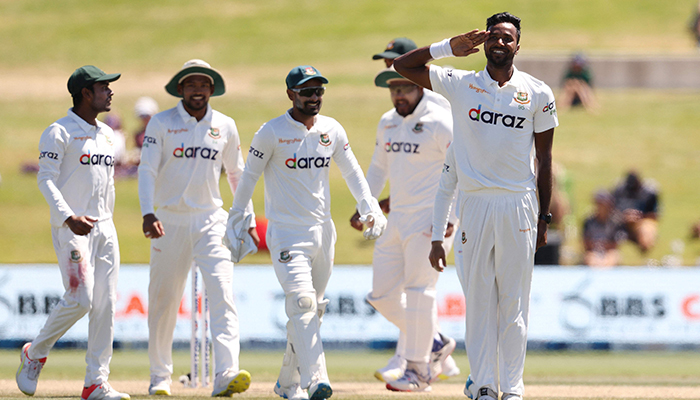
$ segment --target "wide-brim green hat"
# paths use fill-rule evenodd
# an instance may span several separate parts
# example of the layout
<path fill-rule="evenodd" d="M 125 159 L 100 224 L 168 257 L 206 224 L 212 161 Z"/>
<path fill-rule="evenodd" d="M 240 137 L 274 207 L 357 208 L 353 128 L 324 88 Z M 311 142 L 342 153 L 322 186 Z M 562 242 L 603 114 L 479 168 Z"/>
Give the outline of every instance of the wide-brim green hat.
<path fill-rule="evenodd" d="M 376 76 L 374 81 L 376 86 L 381 87 L 388 88 L 391 81 L 396 80 L 408 80 L 408 79 L 399 74 L 392 66 L 379 72 Z"/>
<path fill-rule="evenodd" d="M 177 90 L 178 84 L 188 77 L 194 75 L 201 75 L 209 77 L 214 87 L 214 92 L 211 96 L 219 96 L 225 93 L 225 86 L 224 81 L 220 73 L 203 60 L 194 59 L 186 62 L 181 69 L 169 82 L 165 87 L 166 91 L 170 94 L 176 97 L 182 97 Z"/>

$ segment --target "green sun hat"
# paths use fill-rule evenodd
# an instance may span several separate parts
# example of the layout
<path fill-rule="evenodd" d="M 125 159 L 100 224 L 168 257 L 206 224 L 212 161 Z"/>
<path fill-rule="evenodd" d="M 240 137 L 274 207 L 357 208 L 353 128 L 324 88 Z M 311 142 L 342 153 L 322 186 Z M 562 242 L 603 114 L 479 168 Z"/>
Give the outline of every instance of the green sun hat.
<path fill-rule="evenodd" d="M 379 87 L 388 88 L 390 83 L 395 80 L 401 80 L 408 81 L 408 79 L 399 74 L 394 68 L 393 66 L 385 69 L 379 72 L 376 76 L 374 81 L 376 86 Z"/>
<path fill-rule="evenodd" d="M 214 86 L 214 92 L 211 96 L 219 96 L 225 93 L 225 86 L 224 81 L 220 73 L 203 60 L 193 59 L 186 62 L 181 69 L 169 82 L 165 87 L 166 91 L 170 94 L 176 97 L 182 97 L 182 95 L 178 93 L 177 88 L 180 83 L 189 76 L 200 75 L 208 77 Z"/>

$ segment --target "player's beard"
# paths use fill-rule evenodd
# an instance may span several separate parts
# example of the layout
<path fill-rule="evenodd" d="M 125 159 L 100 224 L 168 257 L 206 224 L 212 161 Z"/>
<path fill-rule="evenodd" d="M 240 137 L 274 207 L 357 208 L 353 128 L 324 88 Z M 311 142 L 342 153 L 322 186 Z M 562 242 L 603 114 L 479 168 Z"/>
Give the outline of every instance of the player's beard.
<path fill-rule="evenodd" d="M 300 99 L 296 99 L 295 106 L 302 114 L 310 116 L 314 116 L 319 114 L 321 107 L 322 103 L 320 97 L 317 102 L 318 102 L 318 106 L 309 106 L 309 103 L 315 103 L 312 101 L 301 101 Z"/>
<path fill-rule="evenodd" d="M 183 97 L 183 103 L 186 108 L 195 111 L 199 111 L 207 108 L 208 102 L 207 100 L 201 101 L 193 101 L 190 99 L 184 99 Z"/>
<path fill-rule="evenodd" d="M 509 52 L 505 54 L 493 56 L 495 55 L 490 51 L 486 53 L 486 57 L 489 64 L 495 67 L 499 68 L 506 67 L 512 65 L 515 54 Z"/>

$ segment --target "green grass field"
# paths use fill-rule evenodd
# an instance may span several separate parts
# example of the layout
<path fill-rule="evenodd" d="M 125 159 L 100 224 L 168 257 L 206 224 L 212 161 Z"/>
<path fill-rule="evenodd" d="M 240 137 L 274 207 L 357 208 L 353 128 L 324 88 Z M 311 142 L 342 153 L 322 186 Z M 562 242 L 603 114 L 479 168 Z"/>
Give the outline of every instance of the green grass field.
<path fill-rule="evenodd" d="M 214 107 L 236 119 L 244 149 L 260 125 L 288 108 L 282 79 L 293 65 L 312 63 L 331 79 L 322 112 L 339 120 L 347 130 L 356 156 L 365 170 L 370 162 L 378 118 L 391 107 L 387 91 L 373 87 L 373 77 L 383 64 L 370 58 L 394 37 L 409 36 L 422 45 L 483 25 L 487 15 L 507 9 L 523 18 L 522 54 L 569 54 L 580 49 L 591 54 L 696 55 L 687 27 L 696 0 L 657 2 L 649 0 L 539 0 L 479 2 L 407 0 L 399 3 L 364 0 L 351 2 L 285 1 L 81 1 L 0 0 L 0 47 L 0 175 L 0 263 L 55 262 L 48 222 L 48 208 L 37 188 L 35 176 L 20 174 L 20 164 L 35 161 L 39 136 L 46 126 L 65 114 L 71 103 L 64 84 L 75 67 L 92 62 L 108 72 L 122 72 L 124 77 L 114 84 L 113 111 L 122 116 L 126 133 L 137 128 L 132 112 L 134 101 L 142 95 L 153 96 L 164 110 L 176 103 L 162 88 L 187 58 L 203 58 L 223 72 L 229 90 L 225 96 L 211 100 Z M 672 243 L 685 245 L 680 255 L 684 265 L 698 265 L 700 243 L 688 239 L 689 225 L 700 217 L 697 206 L 700 190 L 696 182 L 700 159 L 699 110 L 700 96 L 694 91 L 599 90 L 601 112 L 595 116 L 578 110 L 561 113 L 554 146 L 555 160 L 567 169 L 573 213 L 569 230 L 567 263 L 578 264 L 581 247 L 577 233 L 590 208 L 592 192 L 601 187 L 610 187 L 630 167 L 659 182 L 663 201 L 658 246 L 644 257 L 629 245 L 623 246 L 623 263 L 632 265 L 659 264 L 672 252 Z M 336 264 L 371 263 L 372 246 L 348 225 L 355 203 L 336 169 L 332 169 L 332 209 L 338 232 Z M 147 263 L 148 245 L 142 235 L 136 180 L 118 181 L 116 215 L 123 263 Z M 468 58 L 447 60 L 458 68 L 483 69 L 484 57 L 479 54 Z M 253 196 L 257 212 L 264 215 L 262 182 Z M 269 263 L 269 254 L 246 257 L 246 263 Z M 225 183 L 221 184 L 227 208 L 232 197 Z"/>
<path fill-rule="evenodd" d="M 594 392 L 603 386 L 621 389 L 623 393 L 626 387 L 646 388 L 650 393 L 665 388 L 670 391 L 679 388 L 698 395 L 684 398 L 700 398 L 700 355 L 696 352 L 667 353 L 647 352 L 554 352 L 548 353 L 530 352 L 526 360 L 525 377 L 526 395 L 529 387 L 538 392 L 549 387 L 553 390 L 567 387 Z M 341 387 L 357 385 L 368 388 L 373 396 L 357 394 L 350 396 L 341 391 L 332 397 L 338 399 L 415 398 L 464 399 L 461 390 L 468 374 L 468 365 L 464 351 L 455 352 L 455 358 L 462 371 L 460 375 L 447 381 L 434 384 L 436 392 L 443 386 L 442 392 L 431 395 L 389 393 L 373 376 L 374 370 L 382 366 L 391 355 L 387 352 L 351 351 L 329 351 L 326 355 L 331 382 Z M 250 399 L 272 399 L 277 397 L 271 392 L 281 364 L 282 352 L 254 351 L 243 350 L 240 359 L 241 368 L 247 369 L 252 374 L 253 382 L 251 388 L 262 394 L 252 396 L 248 393 L 238 397 Z M 84 374 L 84 352 L 80 350 L 54 350 L 42 373 L 36 398 L 53 397 L 51 388 L 41 387 L 42 381 L 80 381 Z M 145 397 L 148 381 L 148 359 L 145 351 L 115 351 L 111 367 L 110 380 L 114 382 L 137 382 L 132 397 Z M 0 393 L 5 398 L 24 398 L 14 385 L 14 376 L 18 363 L 18 351 L 2 350 L 0 354 Z M 189 370 L 189 352 L 178 351 L 174 353 L 174 379 Z M 176 383 L 173 387 L 177 398 L 193 398 Z M 582 397 L 591 399 L 621 397 L 617 396 L 586 396 L 583 392 L 570 397 Z M 559 397 L 546 395 L 527 396 L 528 399 Z M 452 394 L 443 394 L 445 386 Z"/>

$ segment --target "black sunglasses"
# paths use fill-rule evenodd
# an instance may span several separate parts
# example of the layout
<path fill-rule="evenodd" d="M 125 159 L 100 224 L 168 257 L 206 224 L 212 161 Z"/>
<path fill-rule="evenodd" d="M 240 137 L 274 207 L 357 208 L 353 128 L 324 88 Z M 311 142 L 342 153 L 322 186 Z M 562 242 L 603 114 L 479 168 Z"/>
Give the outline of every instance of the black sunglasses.
<path fill-rule="evenodd" d="M 323 96 L 325 92 L 325 87 L 307 87 L 303 88 L 291 88 L 291 90 L 303 97 L 311 97 L 315 94 L 319 97 Z"/>

